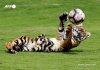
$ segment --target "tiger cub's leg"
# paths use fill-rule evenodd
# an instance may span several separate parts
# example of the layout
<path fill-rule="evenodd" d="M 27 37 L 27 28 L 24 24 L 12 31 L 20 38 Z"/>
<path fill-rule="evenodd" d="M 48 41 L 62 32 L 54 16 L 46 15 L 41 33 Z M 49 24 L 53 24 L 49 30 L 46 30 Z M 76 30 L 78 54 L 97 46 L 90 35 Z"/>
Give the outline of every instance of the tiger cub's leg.
<path fill-rule="evenodd" d="M 64 28 L 65 25 L 68 18 L 67 19 L 68 14 L 69 13 L 65 12 L 59 16 L 60 22 L 58 29 L 57 35 L 57 39 L 60 40 L 61 40 L 65 33 Z"/>
<path fill-rule="evenodd" d="M 64 36 L 64 38 L 66 37 L 65 41 L 64 39 L 63 41 L 61 45 L 61 47 L 65 48 L 64 49 L 63 51 L 67 51 L 71 48 L 69 47 L 72 47 L 72 41 L 71 43 L 72 33 L 72 25 L 73 24 L 69 23 L 67 25 L 66 31 L 65 29 L 66 33 Z"/>

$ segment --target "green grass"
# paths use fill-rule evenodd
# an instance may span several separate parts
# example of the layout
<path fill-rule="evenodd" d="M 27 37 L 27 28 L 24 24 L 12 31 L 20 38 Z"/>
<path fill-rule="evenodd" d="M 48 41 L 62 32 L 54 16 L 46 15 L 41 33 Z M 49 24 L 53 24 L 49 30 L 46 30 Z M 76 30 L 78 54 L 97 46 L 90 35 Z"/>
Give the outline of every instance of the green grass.
<path fill-rule="evenodd" d="M 0 1 L 0 70 L 100 70 L 100 46 L 100 40 L 99 42 L 100 36 L 100 10 L 99 12 L 100 6 L 100 0 L 2 0 L 4 1 Z M 68 52 L 61 52 L 57 53 L 53 52 L 52 53 L 40 52 L 20 52 L 17 54 L 10 54 L 6 48 L 5 43 L 11 41 L 20 36 L 36 37 L 37 36 L 41 34 L 47 34 L 47 37 L 56 37 L 58 25 L 59 25 L 59 20 L 57 17 L 62 13 L 65 11 L 70 12 L 70 11 L 75 8 L 79 8 L 83 10 L 85 14 L 85 20 L 83 23 L 84 28 L 89 32 L 92 34 L 89 38 L 84 41 L 77 47 L 72 49 Z M 14 3 L 17 7 L 15 9 L 9 8 L 4 8 L 6 4 L 7 5 L 13 5 Z M 58 4 L 59 5 L 54 5 L 54 4 Z M 69 21 L 66 22 L 69 23 Z"/>

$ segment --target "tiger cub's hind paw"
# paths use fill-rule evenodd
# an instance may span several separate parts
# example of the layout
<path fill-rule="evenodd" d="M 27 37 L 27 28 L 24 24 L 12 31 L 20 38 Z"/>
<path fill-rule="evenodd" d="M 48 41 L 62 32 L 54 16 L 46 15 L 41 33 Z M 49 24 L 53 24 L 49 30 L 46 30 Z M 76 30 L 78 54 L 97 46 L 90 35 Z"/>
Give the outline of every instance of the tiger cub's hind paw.
<path fill-rule="evenodd" d="M 68 23 L 67 26 L 66 31 L 68 32 L 72 30 L 72 23 Z"/>

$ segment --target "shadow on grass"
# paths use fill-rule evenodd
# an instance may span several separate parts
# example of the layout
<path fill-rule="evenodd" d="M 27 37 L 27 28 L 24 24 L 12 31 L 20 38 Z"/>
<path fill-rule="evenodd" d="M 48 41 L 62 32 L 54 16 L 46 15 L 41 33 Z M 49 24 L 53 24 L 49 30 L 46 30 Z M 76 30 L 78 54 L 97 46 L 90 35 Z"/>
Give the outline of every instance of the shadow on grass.
<path fill-rule="evenodd" d="M 78 54 L 78 52 L 83 52 L 83 50 L 70 50 L 66 52 L 61 52 L 64 54 Z"/>
<path fill-rule="evenodd" d="M 43 52 L 46 53 L 58 53 L 69 54 L 78 54 L 78 52 L 83 52 L 83 50 L 68 50 L 70 51 L 62 52 Z M 5 51 L 7 53 L 11 53 L 9 51 Z M 0 49 L 0 51 L 1 51 L 1 50 Z M 20 50 L 20 52 L 21 52 L 21 51 Z M 37 51 L 37 53 L 38 53 L 38 52 Z"/>
<path fill-rule="evenodd" d="M 3 50 L 0 50 L 0 52 L 5 52 L 9 53 L 9 51 L 5 50 L 7 51 Z"/>
<path fill-rule="evenodd" d="M 5 51 L 7 53 L 11 53 L 9 51 Z"/>

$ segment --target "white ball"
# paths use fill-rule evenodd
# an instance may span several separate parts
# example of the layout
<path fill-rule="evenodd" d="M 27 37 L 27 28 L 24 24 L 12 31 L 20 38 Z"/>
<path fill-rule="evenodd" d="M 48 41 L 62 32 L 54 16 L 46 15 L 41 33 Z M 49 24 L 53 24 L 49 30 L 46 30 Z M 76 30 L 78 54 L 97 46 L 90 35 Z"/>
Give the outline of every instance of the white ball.
<path fill-rule="evenodd" d="M 83 22 L 85 18 L 85 16 L 84 12 L 80 9 L 76 8 L 76 9 L 71 10 L 69 14 L 69 21 L 75 24 L 78 24 Z"/>

